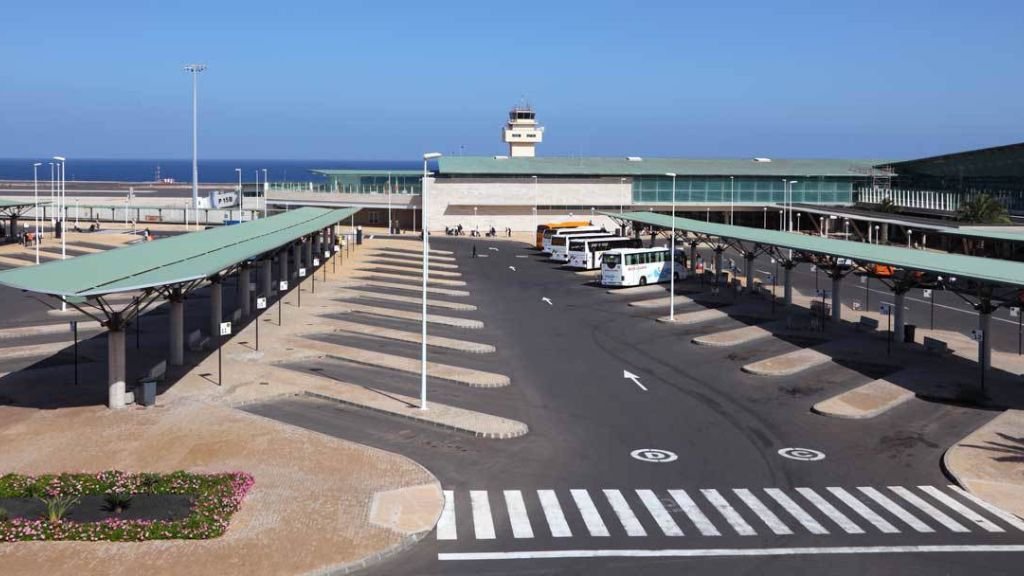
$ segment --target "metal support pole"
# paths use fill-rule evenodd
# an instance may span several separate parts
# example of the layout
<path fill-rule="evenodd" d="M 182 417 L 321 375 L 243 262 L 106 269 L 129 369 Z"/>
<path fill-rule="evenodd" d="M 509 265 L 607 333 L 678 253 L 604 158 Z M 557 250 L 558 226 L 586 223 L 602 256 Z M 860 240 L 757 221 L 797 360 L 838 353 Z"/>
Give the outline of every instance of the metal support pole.
<path fill-rule="evenodd" d="M 79 347 L 78 328 L 78 321 L 71 321 L 74 340 L 74 383 L 77 388 L 79 381 L 79 356 L 78 351 Z"/>

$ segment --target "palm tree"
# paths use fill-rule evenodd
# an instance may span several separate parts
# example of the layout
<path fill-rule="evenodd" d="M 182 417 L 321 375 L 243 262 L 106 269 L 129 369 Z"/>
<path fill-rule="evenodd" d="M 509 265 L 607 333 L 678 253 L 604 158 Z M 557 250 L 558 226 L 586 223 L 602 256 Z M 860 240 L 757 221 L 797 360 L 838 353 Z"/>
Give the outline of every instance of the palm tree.
<path fill-rule="evenodd" d="M 974 224 L 1006 224 L 1011 222 L 1006 207 L 987 194 L 982 194 L 973 197 L 961 203 L 957 215 L 957 220 Z M 982 242 L 965 237 L 962 239 L 964 254 L 975 254 L 983 247 Z"/>
<path fill-rule="evenodd" d="M 894 213 L 898 211 L 898 206 L 893 202 L 891 198 L 884 198 L 879 204 L 876 209 L 876 211 L 884 213 Z"/>
<path fill-rule="evenodd" d="M 960 205 L 957 216 L 957 220 L 975 224 L 1007 224 L 1011 222 L 1006 207 L 987 194 L 981 194 L 973 197 Z"/>

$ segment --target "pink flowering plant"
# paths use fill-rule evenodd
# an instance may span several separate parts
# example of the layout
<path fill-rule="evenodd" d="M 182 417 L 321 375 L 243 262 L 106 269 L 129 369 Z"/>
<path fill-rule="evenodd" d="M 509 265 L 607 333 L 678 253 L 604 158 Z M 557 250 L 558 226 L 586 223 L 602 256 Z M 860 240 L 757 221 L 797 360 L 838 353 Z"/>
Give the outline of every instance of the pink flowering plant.
<path fill-rule="evenodd" d="M 176 520 L 156 520 L 108 518 L 94 522 L 77 522 L 60 517 L 22 518 L 0 518 L 0 542 L 39 540 L 132 541 L 160 539 L 206 539 L 219 537 L 226 531 L 230 519 L 254 483 L 253 476 L 242 471 L 216 474 L 199 474 L 179 471 L 168 474 L 134 473 L 112 470 L 92 474 L 84 473 L 32 476 L 9 474 L 0 477 L 0 498 L 35 498 L 45 502 L 76 502 L 81 496 L 94 495 L 184 495 L 191 499 L 189 516 Z"/>

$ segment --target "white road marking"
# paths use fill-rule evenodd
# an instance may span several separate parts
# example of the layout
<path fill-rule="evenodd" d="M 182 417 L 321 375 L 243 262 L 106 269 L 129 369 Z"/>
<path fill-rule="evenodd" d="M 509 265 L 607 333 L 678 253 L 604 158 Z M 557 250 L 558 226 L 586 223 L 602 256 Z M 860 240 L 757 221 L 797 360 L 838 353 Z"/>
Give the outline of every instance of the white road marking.
<path fill-rule="evenodd" d="M 456 520 L 454 508 L 454 491 L 450 490 L 443 490 L 444 502 L 441 516 L 438 522 L 436 534 L 437 540 L 457 540 Z"/>
<path fill-rule="evenodd" d="M 553 304 L 550 298 L 546 297 L 542 297 L 542 299 L 541 300 L 551 306 L 553 306 Z"/>
<path fill-rule="evenodd" d="M 583 489 L 573 489 L 570 492 L 574 500 L 586 526 L 591 536 L 602 537 L 608 537 L 609 533 L 600 515 L 587 490 Z"/>
<path fill-rule="evenodd" d="M 527 255 L 521 254 L 514 257 L 519 258 L 520 258 L 524 259 L 530 257 Z"/>
<path fill-rule="evenodd" d="M 511 266 L 511 265 L 507 267 L 512 271 L 515 272 L 516 270 L 515 266 Z"/>
<path fill-rule="evenodd" d="M 1024 532 L 1024 522 L 1020 518 L 997 507 L 985 501 L 955 485 L 949 485 L 948 488 L 984 509 L 1008 524 Z"/>
<path fill-rule="evenodd" d="M 627 370 L 623 370 L 623 377 L 626 379 L 632 380 L 634 384 L 635 384 L 644 391 L 648 390 L 639 380 L 638 376 L 632 373 Z"/>
<path fill-rule="evenodd" d="M 496 537 L 487 491 L 474 490 L 470 492 L 471 503 L 475 535 L 477 540 L 495 539 Z"/>
<path fill-rule="evenodd" d="M 645 530 L 629 506 L 625 498 L 619 490 L 611 489 L 606 489 L 602 491 L 629 537 L 642 537 L 647 535 Z"/>
<path fill-rule="evenodd" d="M 946 506 L 983 529 L 989 532 L 1005 532 L 1002 528 L 983 517 L 982 516 L 946 494 L 934 486 L 918 486 L 919 489 L 928 494 Z"/>
<path fill-rule="evenodd" d="M 909 503 L 947 528 L 952 531 L 961 533 L 970 531 L 968 529 L 905 488 L 900 486 L 889 486 L 889 490 L 893 492 Z"/>
<path fill-rule="evenodd" d="M 652 517 L 666 536 L 683 536 L 684 534 L 660 500 L 652 490 L 639 489 L 635 491 Z"/>
<path fill-rule="evenodd" d="M 908 546 L 857 546 L 835 547 L 771 548 L 723 548 L 701 549 L 657 549 L 559 550 L 502 552 L 438 553 L 438 561 L 501 560 L 532 559 L 611 558 L 692 557 L 755 557 L 778 556 L 827 555 L 949 553 L 1009 553 L 1024 552 L 1024 545 L 912 545 Z"/>
<path fill-rule="evenodd" d="M 670 495 L 680 507 L 702 535 L 707 536 L 720 536 L 720 532 L 701 510 L 689 495 L 682 489 L 668 490 Z"/>
<path fill-rule="evenodd" d="M 910 526 L 915 530 L 922 533 L 933 533 L 935 530 L 923 522 L 873 487 L 859 487 L 858 489 L 886 510 Z"/>
<path fill-rule="evenodd" d="M 788 535 L 794 533 L 748 489 L 733 489 L 734 493 L 777 535 Z"/>
<path fill-rule="evenodd" d="M 522 494 L 519 490 L 505 490 L 504 495 L 509 516 L 510 523 L 514 538 L 534 538 L 534 533 L 527 512 L 524 500 Z"/>
<path fill-rule="evenodd" d="M 775 488 L 766 488 L 765 492 L 778 503 L 803 526 L 811 533 L 821 535 L 830 533 L 826 529 L 783 492 L 779 489 Z"/>
<path fill-rule="evenodd" d="M 846 532 L 850 534 L 863 534 L 864 530 L 828 502 L 813 490 L 805 487 L 795 488 L 803 496 L 838 525 Z"/>
<path fill-rule="evenodd" d="M 557 538 L 564 537 L 571 537 L 572 534 L 564 515 L 556 494 L 553 490 L 538 490 L 537 492 L 541 505 L 544 514 L 553 537 Z"/>
<path fill-rule="evenodd" d="M 830 492 L 883 533 L 899 533 L 900 531 L 894 526 L 872 510 L 846 490 L 840 487 L 829 487 L 826 489 Z"/>
<path fill-rule="evenodd" d="M 732 527 L 739 535 L 748 536 L 757 535 L 754 530 L 739 514 L 720 494 L 716 489 L 702 489 L 701 492 L 705 497 L 721 514 Z"/>

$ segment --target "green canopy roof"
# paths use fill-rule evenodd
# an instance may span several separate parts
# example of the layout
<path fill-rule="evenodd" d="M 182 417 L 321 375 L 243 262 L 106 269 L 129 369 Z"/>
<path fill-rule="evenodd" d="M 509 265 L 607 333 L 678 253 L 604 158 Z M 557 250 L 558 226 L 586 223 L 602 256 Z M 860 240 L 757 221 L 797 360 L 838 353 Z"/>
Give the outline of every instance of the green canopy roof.
<path fill-rule="evenodd" d="M 971 278 L 986 283 L 1015 286 L 1024 286 L 1024 263 L 1019 262 L 872 244 L 834 239 L 789 232 L 768 230 L 700 221 L 687 218 L 675 217 L 675 229 L 717 237 L 774 246 L 809 253 L 848 258 L 860 263 L 879 263 L 915 271 L 933 272 L 939 275 Z M 670 229 L 673 225 L 673 216 L 646 212 L 632 212 L 620 213 L 604 212 L 607 216 Z"/>
<path fill-rule="evenodd" d="M 28 291 L 64 297 L 71 296 L 87 297 L 183 283 L 210 277 L 232 266 L 274 250 L 304 236 L 340 222 L 357 212 L 358 208 L 334 209 L 305 207 L 270 217 L 231 226 L 224 226 L 93 254 L 0 272 L 0 284 Z"/>

